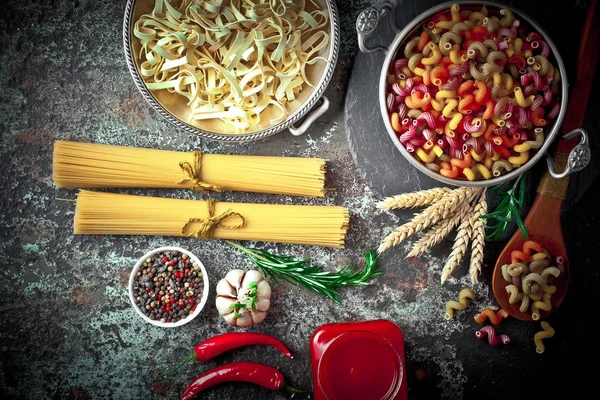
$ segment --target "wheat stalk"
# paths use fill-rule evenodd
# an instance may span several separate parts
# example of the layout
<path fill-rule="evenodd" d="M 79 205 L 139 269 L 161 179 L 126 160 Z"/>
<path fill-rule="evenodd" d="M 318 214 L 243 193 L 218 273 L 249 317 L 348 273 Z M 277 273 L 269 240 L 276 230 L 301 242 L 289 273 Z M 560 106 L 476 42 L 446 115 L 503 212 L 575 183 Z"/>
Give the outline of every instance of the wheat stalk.
<path fill-rule="evenodd" d="M 473 212 L 473 206 L 464 207 L 449 217 L 440 221 L 433 227 L 415 243 L 410 253 L 405 257 L 408 258 L 418 256 L 437 244 L 451 232 L 469 213 Z"/>
<path fill-rule="evenodd" d="M 441 278 L 441 282 L 443 285 L 450 275 L 461 261 L 464 255 L 466 254 L 471 237 L 472 237 L 473 229 L 476 220 L 475 217 L 475 212 L 468 217 L 465 217 L 459 226 L 457 235 L 454 242 L 452 251 L 442 271 Z M 481 191 L 477 192 L 481 194 Z"/>
<path fill-rule="evenodd" d="M 479 217 L 487 213 L 486 190 L 485 188 L 475 208 L 473 217 L 476 218 L 473 225 L 470 266 L 469 273 L 473 284 L 478 283 L 478 276 L 481 271 L 484 254 L 486 219 Z"/>
<path fill-rule="evenodd" d="M 395 246 L 408 237 L 419 231 L 424 229 L 453 214 L 461 204 L 471 201 L 475 196 L 481 192 L 481 188 L 475 188 L 461 187 L 448 193 L 439 200 L 420 213 L 416 215 L 408 222 L 401 226 L 384 238 L 378 249 L 378 253 L 380 254 L 391 247 Z"/>
<path fill-rule="evenodd" d="M 376 205 L 379 209 L 389 210 L 407 208 L 413 208 L 420 207 L 432 204 L 440 200 L 444 196 L 452 190 L 444 187 L 445 188 L 435 188 L 408 193 L 401 194 L 385 198 Z"/>

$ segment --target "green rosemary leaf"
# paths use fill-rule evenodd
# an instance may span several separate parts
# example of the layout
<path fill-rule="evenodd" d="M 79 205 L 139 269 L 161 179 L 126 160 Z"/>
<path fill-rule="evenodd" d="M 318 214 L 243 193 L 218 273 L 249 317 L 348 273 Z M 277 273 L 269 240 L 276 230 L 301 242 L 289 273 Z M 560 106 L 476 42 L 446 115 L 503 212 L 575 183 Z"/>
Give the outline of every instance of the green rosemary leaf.
<path fill-rule="evenodd" d="M 499 203 L 493 211 L 479 217 L 489 220 L 487 228 L 489 233 L 486 237 L 492 239 L 500 239 L 506 230 L 509 222 L 514 220 L 519 228 L 523 233 L 524 237 L 528 238 L 525 226 L 519 214 L 519 210 L 524 204 L 526 184 L 526 174 L 522 174 L 517 179 L 513 181 L 509 188 L 505 190 L 499 190 L 504 184 L 500 184 L 493 187 L 491 191 L 497 190 L 496 198 L 500 199 Z M 492 221 L 496 221 L 495 225 Z"/>
<path fill-rule="evenodd" d="M 504 194 L 500 203 L 497 205 L 496 210 L 500 210 L 506 208 L 510 203 L 510 195 L 508 195 Z"/>
<path fill-rule="evenodd" d="M 525 239 L 528 239 L 528 233 L 520 216 L 517 209 L 516 211 L 515 209 L 515 220 Z"/>
<path fill-rule="evenodd" d="M 511 220 L 502 215 L 506 213 L 504 213 L 504 212 L 495 212 L 491 214 L 485 214 L 481 216 L 480 217 L 480 218 L 487 219 L 493 219 L 504 222 L 508 222 Z"/>
<path fill-rule="evenodd" d="M 326 270 L 319 266 L 312 264 L 312 258 L 297 260 L 290 256 L 277 255 L 261 250 L 253 248 L 247 248 L 237 243 L 227 241 L 228 243 L 244 252 L 266 277 L 272 279 L 275 283 L 282 281 L 295 285 L 299 285 L 307 289 L 323 295 L 331 299 L 338 304 L 340 295 L 336 288 L 344 286 L 367 286 L 369 280 L 381 274 L 381 269 L 375 268 L 379 255 L 373 250 L 369 250 L 363 254 L 365 261 L 365 267 L 360 269 L 347 263 L 336 270 Z"/>
<path fill-rule="evenodd" d="M 522 206 L 524 201 L 525 195 L 526 183 L 526 179 L 525 175 L 521 175 L 519 178 L 519 190 L 518 201 L 517 201 L 519 206 Z"/>
<path fill-rule="evenodd" d="M 505 183 L 502 183 L 498 184 L 494 186 L 491 189 L 490 187 L 490 191 L 495 191 L 502 187 L 504 184 Z"/>
<path fill-rule="evenodd" d="M 502 223 L 504 224 L 495 224 L 497 225 L 491 227 L 492 231 L 487 237 L 491 239 L 497 239 L 501 238 L 502 234 L 505 230 L 507 225 L 507 223 Z"/>

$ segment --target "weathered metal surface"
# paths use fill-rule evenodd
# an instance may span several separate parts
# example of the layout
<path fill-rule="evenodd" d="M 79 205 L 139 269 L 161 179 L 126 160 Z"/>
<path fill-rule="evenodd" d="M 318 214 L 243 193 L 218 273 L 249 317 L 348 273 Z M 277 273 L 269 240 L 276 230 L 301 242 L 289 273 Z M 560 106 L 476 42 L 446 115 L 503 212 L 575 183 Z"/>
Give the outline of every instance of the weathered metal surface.
<path fill-rule="evenodd" d="M 469 284 L 466 265 L 459 267 L 444 287 L 439 284 L 439 273 L 452 242 L 444 241 L 430 255 L 406 261 L 407 242 L 383 254 L 379 264 L 385 272 L 370 287 L 342 289 L 342 307 L 300 288 L 283 284 L 275 285 L 268 318 L 251 330 L 274 334 L 289 346 L 295 357 L 290 361 L 273 349 L 257 346 L 232 351 L 206 363 L 190 363 L 169 379 L 155 384 L 152 376 L 171 367 L 189 354 L 193 346 L 207 337 L 232 330 L 216 312 L 212 290 L 207 307 L 194 322 L 167 331 L 142 322 L 128 302 L 126 280 L 137 258 L 148 250 L 165 245 L 178 245 L 195 253 L 205 263 L 212 286 L 231 268 L 253 268 L 247 258 L 224 242 L 161 237 L 73 236 L 72 224 L 75 190 L 59 189 L 52 183 L 52 140 L 63 139 L 188 151 L 194 149 L 215 153 L 314 156 L 330 159 L 328 185 L 336 189 L 323 200 L 240 193 L 215 194 L 216 200 L 310 204 L 335 204 L 349 207 L 352 217 L 345 250 L 248 242 L 276 252 L 314 258 L 317 263 L 333 268 L 346 262 L 359 263 L 364 250 L 377 247 L 384 235 L 409 218 L 412 212 L 388 213 L 375 209 L 376 195 L 355 163 L 348 145 L 344 114 L 349 79 L 357 49 L 354 27 L 357 16 L 371 1 L 338 2 L 342 33 L 341 53 L 333 80 L 326 92 L 333 106 L 302 138 L 283 132 L 259 142 L 237 145 L 205 141 L 178 131 L 150 109 L 134 86 L 125 64 L 120 38 L 124 3 L 107 0 L 61 0 L 34 2 L 3 1 L 0 16 L 0 165 L 2 186 L 0 228 L 0 391 L 5 399 L 106 399 L 177 398 L 188 382 L 205 370 L 233 360 L 263 362 L 279 368 L 294 386 L 311 390 L 309 336 L 320 325 L 328 322 L 386 318 L 400 325 L 406 337 L 409 395 L 416 399 L 520 398 L 528 386 L 538 395 L 552 393 L 559 383 L 555 377 L 566 369 L 577 388 L 592 388 L 591 372 L 581 367 L 585 355 L 598 356 L 599 348 L 591 336 L 589 313 L 599 300 L 598 275 L 593 250 L 597 244 L 597 208 L 590 193 L 563 215 L 572 270 L 570 295 L 550 320 L 558 334 L 547 342 L 546 354 L 536 355 L 532 338 L 539 324 L 507 320 L 497 329 L 511 336 L 511 345 L 493 347 L 475 338 L 474 314 L 483 307 L 495 305 L 487 283 L 501 243 L 488 244 L 482 284 L 476 286 L 477 297 L 468 310 L 449 322 L 443 318 L 445 304 Z M 279 399 L 289 397 L 248 384 L 226 384 L 206 392 L 202 399 L 260 398 Z M 561 9 L 544 10 L 545 21 L 579 31 L 587 4 L 575 2 L 567 14 Z M 121 190 L 125 193 L 190 198 L 202 197 L 187 191 L 163 190 Z M 415 14 L 435 2 L 402 2 L 405 12 Z M 560 51 L 573 64 L 577 45 L 573 42 Z M 590 115 L 587 127 L 593 142 L 599 125 Z M 429 375 L 420 382 L 414 373 L 423 367 Z M 597 104 L 597 90 L 591 99 Z"/>

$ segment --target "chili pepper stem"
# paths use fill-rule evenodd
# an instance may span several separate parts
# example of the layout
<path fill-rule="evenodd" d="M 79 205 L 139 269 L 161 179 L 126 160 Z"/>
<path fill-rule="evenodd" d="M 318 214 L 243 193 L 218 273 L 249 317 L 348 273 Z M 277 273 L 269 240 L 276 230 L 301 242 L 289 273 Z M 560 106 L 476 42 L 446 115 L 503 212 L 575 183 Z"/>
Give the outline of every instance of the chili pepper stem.
<path fill-rule="evenodd" d="M 310 394 L 310 392 L 294 388 L 284 383 L 281 387 L 281 390 L 284 390 L 293 393 L 305 393 Z"/>
<path fill-rule="evenodd" d="M 174 373 L 178 370 L 184 365 L 188 362 L 197 358 L 195 353 L 193 351 L 189 356 L 184 359 L 178 366 L 171 370 L 165 373 L 155 376 L 155 380 L 159 380 L 164 378 L 165 377 Z"/>

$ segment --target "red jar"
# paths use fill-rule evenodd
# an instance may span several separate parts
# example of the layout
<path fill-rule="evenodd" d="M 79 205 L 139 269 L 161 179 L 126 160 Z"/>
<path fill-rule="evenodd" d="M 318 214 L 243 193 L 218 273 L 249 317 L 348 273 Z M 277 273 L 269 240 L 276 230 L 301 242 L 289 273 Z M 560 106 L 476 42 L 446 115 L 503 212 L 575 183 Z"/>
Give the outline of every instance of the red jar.
<path fill-rule="evenodd" d="M 407 400 L 407 392 L 406 374 L 403 332 L 391 320 L 379 320 L 326 324 L 316 329 L 311 337 L 311 352 L 314 398 L 319 400 Z"/>

